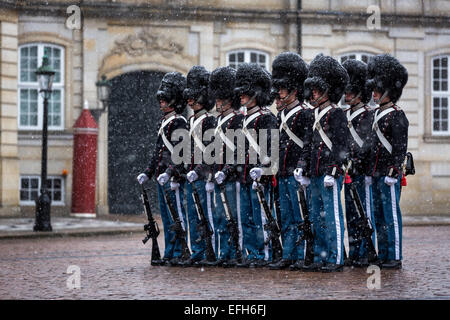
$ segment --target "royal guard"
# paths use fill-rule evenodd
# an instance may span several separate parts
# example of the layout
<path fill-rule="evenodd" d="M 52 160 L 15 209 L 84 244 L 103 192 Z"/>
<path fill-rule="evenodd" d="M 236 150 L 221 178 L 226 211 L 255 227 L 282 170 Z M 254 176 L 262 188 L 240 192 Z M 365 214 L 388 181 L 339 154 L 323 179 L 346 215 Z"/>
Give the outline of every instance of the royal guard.
<path fill-rule="evenodd" d="M 238 168 L 241 185 L 240 199 L 241 219 L 243 238 L 243 249 L 248 253 L 247 260 L 249 267 L 259 267 L 267 265 L 271 255 L 267 231 L 263 227 L 267 222 L 266 213 L 260 204 L 256 189 L 261 186 L 264 190 L 265 198 L 270 203 L 269 199 L 272 175 L 266 173 L 271 165 L 271 129 L 277 130 L 276 116 L 266 107 L 270 101 L 271 81 L 269 73 L 263 69 L 260 65 L 244 63 L 238 67 L 236 75 L 236 86 L 235 91 L 240 97 L 241 107 L 247 110 L 242 126 L 242 131 L 245 137 L 245 159 L 244 164 L 240 164 Z"/>
<path fill-rule="evenodd" d="M 311 147 L 311 162 L 310 166 L 311 186 L 311 210 L 310 214 L 315 233 L 314 244 L 314 263 L 303 266 L 304 270 L 320 270 L 324 272 L 341 271 L 343 267 L 344 253 L 344 221 L 340 193 L 342 187 L 345 161 L 347 157 L 347 147 L 348 135 L 347 120 L 344 112 L 341 108 L 336 106 L 343 94 L 349 78 L 345 69 L 332 57 L 319 54 L 314 58 L 309 67 L 308 78 L 304 81 L 305 97 L 313 105 L 314 120 Z"/>
<path fill-rule="evenodd" d="M 160 109 L 164 115 L 160 121 L 156 145 L 149 164 L 145 171 L 137 177 L 138 182 L 142 184 L 154 176 L 158 177 L 158 195 L 161 217 L 163 223 L 165 247 L 164 256 L 160 264 L 173 265 L 178 265 L 182 263 L 181 258 L 181 245 L 179 240 L 172 242 L 171 240 L 175 238 L 175 233 L 170 227 L 174 222 L 165 199 L 168 194 L 167 200 L 171 202 L 172 207 L 176 208 L 180 220 L 183 228 L 186 232 L 187 229 L 185 212 L 183 206 L 183 179 L 178 175 L 174 175 L 175 172 L 183 169 L 183 164 L 174 164 L 172 161 L 172 155 L 174 148 L 177 144 L 171 141 L 172 134 L 175 130 L 180 129 L 187 130 L 187 120 L 181 115 L 185 108 L 185 102 L 183 98 L 183 91 L 186 86 L 186 78 L 178 72 L 171 72 L 165 74 L 156 95 L 157 99 L 160 104 Z M 169 185 L 167 183 L 172 175 L 174 179 Z"/>
<path fill-rule="evenodd" d="M 313 119 L 311 110 L 303 104 L 303 85 L 308 73 L 308 67 L 299 54 L 291 52 L 284 52 L 277 56 L 272 63 L 272 91 L 276 93 L 276 102 L 278 113 L 277 119 L 280 133 L 279 154 L 280 167 L 277 176 L 281 214 L 281 237 L 283 245 L 283 258 L 279 262 L 269 265 L 269 269 L 283 269 L 292 265 L 292 269 L 298 269 L 303 265 L 305 248 L 303 241 L 296 246 L 299 235 L 298 226 L 303 222 L 297 195 L 300 182 L 306 189 L 309 185 L 308 170 L 310 153 L 309 142 L 311 138 Z M 293 174 L 296 170 L 298 181 Z"/>
<path fill-rule="evenodd" d="M 235 69 L 228 67 L 220 67 L 212 72 L 210 78 L 209 87 L 216 102 L 216 110 L 219 114 L 215 131 L 215 141 L 221 146 L 217 147 L 220 151 L 219 160 L 215 167 L 215 180 L 218 182 L 215 188 L 216 218 L 214 222 L 217 231 L 217 235 L 220 240 L 220 247 L 219 260 L 223 267 L 233 267 L 242 262 L 238 252 L 242 252 L 242 230 L 240 208 L 238 204 L 240 199 L 240 191 L 239 174 L 237 170 L 237 146 L 241 132 L 244 115 L 239 110 L 240 106 L 240 99 L 234 91 L 235 85 L 236 73 Z"/>
<path fill-rule="evenodd" d="M 215 265 L 217 262 L 210 261 L 206 261 L 206 241 L 202 238 L 199 224 L 198 209 L 192 195 L 195 188 L 199 196 L 200 201 L 210 228 L 212 232 L 212 244 L 217 255 L 217 240 L 215 236 L 214 216 L 214 205 L 213 201 L 214 193 L 213 170 L 212 165 L 205 164 L 205 149 L 212 140 L 206 139 L 206 134 L 208 130 L 214 131 L 216 124 L 216 118 L 209 111 L 214 107 L 214 101 L 209 93 L 208 88 L 210 73 L 202 66 L 193 66 L 187 74 L 187 86 L 183 93 L 188 105 L 194 113 L 189 119 L 189 134 L 191 141 L 191 162 L 185 166 L 187 172 L 186 177 L 188 182 L 186 190 L 187 192 L 187 208 L 189 224 L 190 243 L 192 252 L 191 259 L 192 264 L 207 265 Z"/>
<path fill-rule="evenodd" d="M 372 125 L 374 113 L 367 104 L 371 98 L 371 91 L 366 87 L 367 75 L 367 63 L 353 59 L 349 59 L 342 63 L 349 76 L 349 82 L 345 90 L 345 103 L 350 106 L 345 112 L 347 119 L 350 136 L 349 145 L 349 160 L 352 160 L 348 169 L 348 174 L 357 191 L 367 217 L 373 229 L 374 223 L 372 193 L 372 179 L 370 171 L 370 156 L 372 148 Z M 349 245 L 348 261 L 345 261 L 346 265 L 358 267 L 364 267 L 369 265 L 367 248 L 367 244 L 359 228 L 360 224 L 360 218 L 350 192 L 348 185 L 345 185 L 345 207 Z M 372 235 L 372 240 L 375 244 L 375 231 Z"/>
<path fill-rule="evenodd" d="M 374 211 L 378 248 L 378 256 L 381 262 L 381 267 L 397 269 L 402 267 L 402 218 L 399 204 L 400 196 L 400 185 L 402 177 L 402 167 L 407 151 L 409 122 L 403 110 L 396 104 L 408 79 L 407 69 L 395 58 L 387 54 L 383 54 L 372 57 L 368 64 L 368 87 L 372 89 L 374 101 L 380 106 L 375 110 L 372 132 L 373 146 L 370 168 L 373 179 L 373 193 Z"/>

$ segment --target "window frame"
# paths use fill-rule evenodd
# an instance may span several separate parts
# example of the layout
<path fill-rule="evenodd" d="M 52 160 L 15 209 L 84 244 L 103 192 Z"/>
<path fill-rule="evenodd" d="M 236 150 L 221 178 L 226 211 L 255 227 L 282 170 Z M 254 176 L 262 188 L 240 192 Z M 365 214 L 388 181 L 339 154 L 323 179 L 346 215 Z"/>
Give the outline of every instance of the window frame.
<path fill-rule="evenodd" d="M 450 136 L 450 116 L 449 111 L 450 93 L 450 77 L 449 73 L 450 59 L 450 53 L 443 53 L 430 57 L 430 86 L 431 93 L 430 97 L 431 117 L 430 116 L 431 122 L 431 135 L 435 137 L 446 137 Z M 447 131 L 436 131 L 434 128 L 434 98 L 447 98 Z M 437 59 L 441 59 L 445 57 L 447 58 L 447 91 L 434 91 L 434 61 Z"/>
<path fill-rule="evenodd" d="M 37 175 L 20 175 L 19 180 L 19 205 L 24 206 L 34 206 L 36 205 L 35 201 L 31 200 L 22 200 L 20 196 L 20 193 L 22 189 L 22 180 L 23 178 L 32 179 L 37 179 L 38 181 L 38 198 L 40 194 L 41 184 L 41 177 Z M 47 176 L 47 179 L 60 179 L 61 181 L 61 199 L 60 201 L 56 201 L 52 200 L 50 205 L 61 206 L 65 206 L 65 180 L 63 176 Z M 54 189 L 49 189 L 49 192 L 53 192 Z"/>
<path fill-rule="evenodd" d="M 247 48 L 245 49 L 237 49 L 229 51 L 226 54 L 226 65 L 230 67 L 230 56 L 231 54 L 235 54 L 243 52 L 244 54 L 244 59 L 243 63 L 251 63 L 250 61 L 251 53 L 255 53 L 258 55 L 264 55 L 265 57 L 265 61 L 264 68 L 268 71 L 270 66 L 269 61 L 270 57 L 269 53 L 261 50 L 255 49 L 251 49 Z M 260 65 L 262 64 L 258 62 L 259 66 Z"/>
<path fill-rule="evenodd" d="M 58 90 L 61 92 L 60 99 L 61 110 L 60 113 L 60 126 L 49 125 L 47 130 L 58 131 L 64 131 L 65 113 L 65 49 L 63 46 L 44 42 L 31 42 L 20 45 L 18 49 L 18 79 L 17 98 L 18 96 L 17 105 L 18 109 L 17 116 L 18 131 L 32 131 L 34 130 L 41 131 L 43 126 L 43 104 L 44 100 L 39 91 L 39 85 L 36 78 L 36 82 L 24 81 L 21 80 L 22 49 L 26 47 L 30 48 L 37 46 L 37 68 L 41 65 L 43 54 L 44 56 L 44 47 L 48 47 L 55 48 L 60 50 L 60 82 L 53 82 L 52 89 L 54 91 Z M 22 125 L 20 121 L 21 115 L 21 89 L 26 89 L 37 90 L 37 125 Z M 50 108 L 51 99 L 49 102 L 49 112 Z"/>

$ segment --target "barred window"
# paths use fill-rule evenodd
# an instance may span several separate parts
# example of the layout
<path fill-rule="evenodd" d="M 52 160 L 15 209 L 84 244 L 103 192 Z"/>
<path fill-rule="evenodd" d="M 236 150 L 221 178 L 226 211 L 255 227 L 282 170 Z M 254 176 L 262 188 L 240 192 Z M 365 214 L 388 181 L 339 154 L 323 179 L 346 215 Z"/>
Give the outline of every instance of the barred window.
<path fill-rule="evenodd" d="M 449 56 L 439 56 L 432 59 L 432 133 L 435 135 L 450 135 L 449 124 L 448 102 L 450 97 L 450 92 L 448 84 L 449 83 L 448 66 Z"/>
<path fill-rule="evenodd" d="M 50 64 L 55 72 L 55 76 L 52 89 L 54 89 L 48 103 L 48 125 L 50 130 L 64 130 L 64 51 L 63 47 L 47 44 L 27 44 L 21 46 L 19 50 L 19 71 L 18 94 L 18 124 L 19 130 L 41 130 L 43 118 L 43 99 L 39 93 L 39 87 L 37 78 L 35 72 L 42 62 L 42 57 L 46 54 L 49 58 Z"/>
<path fill-rule="evenodd" d="M 256 63 L 258 64 L 267 70 L 269 70 L 269 55 L 265 52 L 253 50 L 239 50 L 237 51 L 232 51 L 227 54 L 227 65 L 235 69 L 237 69 L 240 64 L 245 63 Z"/>
<path fill-rule="evenodd" d="M 20 205 L 35 205 L 35 200 L 40 196 L 41 181 L 40 176 L 20 176 Z M 59 205 L 64 205 L 64 181 L 62 177 L 47 177 L 47 189 L 49 193 L 51 198 L 52 204 Z"/>

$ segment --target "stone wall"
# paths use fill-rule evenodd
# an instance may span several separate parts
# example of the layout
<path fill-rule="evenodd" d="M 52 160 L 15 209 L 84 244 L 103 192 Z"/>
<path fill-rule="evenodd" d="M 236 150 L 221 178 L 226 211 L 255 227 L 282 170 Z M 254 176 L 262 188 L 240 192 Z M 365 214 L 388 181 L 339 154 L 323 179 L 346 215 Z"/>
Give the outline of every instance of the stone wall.
<path fill-rule="evenodd" d="M 5 10 L 0 10 L 0 53 L 1 57 L 0 72 L 1 81 L 0 92 L 0 103 L 1 107 L 0 112 L 0 216 L 5 215 L 16 215 L 19 211 L 19 163 L 17 141 L 17 73 L 18 14 L 16 12 Z"/>

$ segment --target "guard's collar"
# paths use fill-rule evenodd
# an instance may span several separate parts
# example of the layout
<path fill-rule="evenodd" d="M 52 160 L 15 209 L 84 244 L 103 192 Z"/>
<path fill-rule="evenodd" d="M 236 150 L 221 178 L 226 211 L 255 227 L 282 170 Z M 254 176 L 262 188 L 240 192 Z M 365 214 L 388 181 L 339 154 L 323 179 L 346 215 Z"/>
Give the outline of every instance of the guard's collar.
<path fill-rule="evenodd" d="M 195 113 L 194 114 L 194 118 L 196 119 L 203 115 L 203 114 L 207 113 L 207 110 L 206 109 L 202 109 L 200 110 Z"/>
<path fill-rule="evenodd" d="M 320 111 L 329 106 L 330 104 L 331 106 L 331 103 L 329 99 L 327 99 L 327 100 L 318 105 L 317 108 L 319 108 Z"/>
<path fill-rule="evenodd" d="M 171 112 L 165 114 L 163 118 L 165 119 L 163 120 L 166 120 L 175 115 L 176 115 L 176 112 L 175 111 L 171 111 Z"/>
<path fill-rule="evenodd" d="M 255 106 L 249 110 L 247 110 L 247 116 L 248 116 L 257 112 L 261 110 L 262 109 L 258 106 Z"/>
<path fill-rule="evenodd" d="M 222 117 L 224 117 L 228 115 L 233 112 L 234 112 L 234 109 L 230 107 L 229 109 L 222 113 L 221 114 Z"/>
<path fill-rule="evenodd" d="M 286 106 L 286 109 L 289 110 L 293 109 L 295 107 L 300 104 L 298 100 L 296 98 L 293 102 Z"/>
<path fill-rule="evenodd" d="M 380 103 L 379 110 L 382 111 L 383 111 L 393 106 L 394 104 L 393 102 L 389 101 L 388 102 L 381 104 Z"/>
<path fill-rule="evenodd" d="M 364 103 L 362 102 L 360 102 L 356 104 L 351 106 L 350 111 L 351 109 L 351 113 L 353 113 L 360 109 L 360 108 L 364 107 Z"/>

